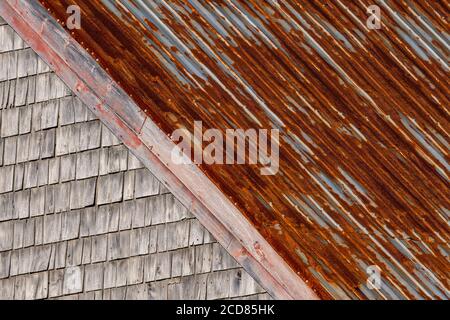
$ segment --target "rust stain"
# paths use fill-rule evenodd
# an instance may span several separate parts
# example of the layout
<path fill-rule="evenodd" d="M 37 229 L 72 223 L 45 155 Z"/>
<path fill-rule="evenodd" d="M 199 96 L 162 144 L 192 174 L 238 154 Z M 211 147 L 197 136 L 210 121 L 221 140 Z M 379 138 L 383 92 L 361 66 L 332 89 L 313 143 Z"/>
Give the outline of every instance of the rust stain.
<path fill-rule="evenodd" d="M 376 1 L 382 11 L 382 29 L 369 31 L 366 26 L 366 8 L 374 2 L 368 0 L 350 1 L 178 1 L 40 0 L 56 19 L 65 22 L 67 5 L 76 4 L 81 8 L 82 28 L 71 33 L 74 37 L 167 135 L 183 126 L 192 132 L 194 120 L 202 120 L 204 129 L 251 128 L 278 128 L 280 132 L 280 172 L 274 176 L 261 176 L 257 165 L 203 165 L 199 166 L 287 262 L 322 298 L 449 298 L 449 190 L 448 171 L 449 85 L 448 2 L 398 1 Z M 368 290 L 366 267 L 377 264 L 381 269 L 382 287 L 377 290 Z"/>

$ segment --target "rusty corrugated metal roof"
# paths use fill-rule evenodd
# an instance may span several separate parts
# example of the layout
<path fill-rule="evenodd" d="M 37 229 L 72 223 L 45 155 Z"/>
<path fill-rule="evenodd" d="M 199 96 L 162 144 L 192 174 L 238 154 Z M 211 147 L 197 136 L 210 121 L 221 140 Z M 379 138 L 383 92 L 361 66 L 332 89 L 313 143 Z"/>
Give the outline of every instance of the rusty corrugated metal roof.
<path fill-rule="evenodd" d="M 82 13 L 82 29 L 71 31 L 73 36 L 168 136 L 175 128 L 185 127 L 192 131 L 194 120 L 203 120 L 203 128 L 216 128 L 223 131 L 228 128 L 278 128 L 280 132 L 280 170 L 275 176 L 261 176 L 257 165 L 200 165 L 201 169 L 230 200 L 292 268 L 323 298 L 449 298 L 448 242 L 449 238 L 448 131 L 449 125 L 448 52 L 448 2 L 398 1 L 180 1 L 136 1 L 41 0 L 55 18 L 65 21 L 67 5 L 78 4 Z M 381 30 L 368 30 L 366 8 L 374 2 L 381 8 Z M 381 267 L 382 289 L 369 290 L 366 285 L 367 269 L 371 264 Z"/>

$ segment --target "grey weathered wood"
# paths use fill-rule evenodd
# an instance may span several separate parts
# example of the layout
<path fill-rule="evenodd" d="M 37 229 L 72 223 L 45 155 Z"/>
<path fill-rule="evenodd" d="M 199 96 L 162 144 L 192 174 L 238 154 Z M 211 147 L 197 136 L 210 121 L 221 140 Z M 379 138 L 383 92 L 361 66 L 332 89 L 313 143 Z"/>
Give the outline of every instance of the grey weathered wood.
<path fill-rule="evenodd" d="M 230 283 L 230 274 L 227 272 L 223 272 L 221 273 L 212 273 L 208 274 L 207 285 L 207 299 L 217 299 L 228 298 L 229 294 L 228 290 L 223 290 L 223 287 L 229 287 Z"/>
<path fill-rule="evenodd" d="M 137 256 L 132 258 L 128 259 L 128 267 L 127 280 L 127 284 L 134 284 L 141 283 L 143 279 L 143 266 L 144 266 L 142 257 Z"/>
<path fill-rule="evenodd" d="M 66 241 L 62 241 L 52 245 L 52 253 L 54 253 L 54 268 L 65 268 L 67 249 L 67 243 Z"/>
<path fill-rule="evenodd" d="M 76 211 L 65 212 L 61 214 L 62 216 L 62 223 L 61 240 L 68 240 L 77 238 L 79 234 L 80 224 L 80 211 L 78 210 L 74 210 Z"/>
<path fill-rule="evenodd" d="M 1 124 L 0 135 L 2 138 L 10 136 L 17 135 L 19 132 L 19 109 L 17 108 L 9 108 L 11 109 L 6 109 L 2 110 L 2 119 Z"/>
<path fill-rule="evenodd" d="M 0 193 L 3 193 L 12 191 L 13 187 L 14 167 L 13 165 L 9 165 L 11 166 L 6 166 L 0 167 Z"/>
<path fill-rule="evenodd" d="M 66 266 L 68 267 L 73 266 L 77 266 L 81 264 L 82 258 L 83 239 L 77 239 L 69 241 L 68 242 L 67 247 Z"/>
<path fill-rule="evenodd" d="M 12 249 L 13 243 L 13 221 L 8 221 L 4 222 L 0 222 L 0 251 L 3 251 Z"/>
<path fill-rule="evenodd" d="M 38 184 L 38 161 L 32 161 L 30 162 L 26 162 L 24 165 L 24 177 L 23 188 L 26 189 L 36 187 Z"/>
<path fill-rule="evenodd" d="M 128 200 L 133 199 L 134 195 L 135 176 L 135 172 L 133 169 L 132 171 L 128 171 L 124 173 L 124 185 L 123 198 L 124 200 Z"/>
<path fill-rule="evenodd" d="M 103 264 L 99 263 L 95 264 L 91 264 L 84 267 L 85 271 L 84 278 L 84 287 L 86 291 L 90 291 L 95 290 L 102 289 L 103 283 Z"/>
<path fill-rule="evenodd" d="M 26 106 L 24 107 L 18 108 L 19 110 L 19 134 L 25 134 L 30 132 L 31 130 L 32 109 L 31 107 Z"/>
<path fill-rule="evenodd" d="M 28 275 L 26 279 L 26 284 L 25 299 L 42 299 L 47 297 L 48 291 L 48 272 L 42 272 L 40 273 L 36 273 Z"/>
<path fill-rule="evenodd" d="M 107 235 L 101 235 L 92 238 L 92 244 L 91 259 L 92 263 L 101 262 L 105 261 L 107 256 L 107 239 L 108 241 Z"/>
<path fill-rule="evenodd" d="M 59 269 L 61 270 L 53 270 L 49 272 L 49 283 L 48 294 L 50 298 L 55 297 L 61 296 L 63 293 L 63 291 L 64 269 Z"/>
<path fill-rule="evenodd" d="M 42 103 L 41 116 L 41 129 L 47 129 L 56 127 L 58 123 L 58 109 L 59 105 L 58 100 L 50 100 L 50 101 Z"/>
<path fill-rule="evenodd" d="M 76 179 L 82 179 L 97 176 L 99 169 L 99 150 L 88 151 L 82 152 L 77 154 L 76 167 Z"/>
<path fill-rule="evenodd" d="M 135 196 L 136 198 L 153 195 L 157 195 L 159 192 L 159 183 L 153 175 L 146 169 L 137 169 L 135 176 Z"/>
<path fill-rule="evenodd" d="M 83 289 L 83 271 L 81 267 L 70 267 L 65 269 L 63 281 L 63 294 L 69 294 L 81 292 Z"/>
<path fill-rule="evenodd" d="M 37 187 L 39 188 L 35 188 L 31 189 L 30 194 L 30 215 L 31 217 L 35 216 L 42 215 L 45 213 L 46 189 L 45 187 Z"/>
<path fill-rule="evenodd" d="M 70 182 L 66 182 L 54 186 L 54 208 L 55 212 L 59 212 L 68 211 L 70 206 L 70 190 L 71 184 Z"/>
<path fill-rule="evenodd" d="M 41 139 L 41 148 L 40 152 L 41 158 L 46 158 L 53 157 L 55 150 L 55 129 L 49 129 L 51 130 L 46 130 L 42 132 Z"/>
<path fill-rule="evenodd" d="M 81 180 L 71 182 L 70 193 L 70 209 L 77 209 L 89 206 L 94 204 L 95 199 L 96 179 L 94 178 L 87 179 Z"/>
<path fill-rule="evenodd" d="M 44 159 L 46 160 L 40 160 L 38 163 L 38 177 L 37 182 L 38 186 L 44 186 L 48 184 L 48 177 L 49 167 L 49 163 L 48 159 Z"/>
<path fill-rule="evenodd" d="M 14 236 L 13 245 L 13 249 L 18 249 L 22 248 L 23 244 L 23 237 L 25 222 L 25 220 L 16 220 L 14 223 L 14 230 L 13 232 Z"/>
<path fill-rule="evenodd" d="M 25 191 L 16 192 L 14 195 L 14 207 L 15 213 L 14 215 L 20 219 L 29 217 L 30 209 L 30 190 L 23 190 Z"/>
<path fill-rule="evenodd" d="M 11 255 L 11 251 L 3 251 L 5 252 L 0 252 L 0 279 L 5 278 L 6 278 L 9 276 L 10 266 Z M 1 289 L 1 285 L 0 287 Z M 0 295 L 1 297 L 1 293 Z"/>
<path fill-rule="evenodd" d="M 43 241 L 45 244 L 59 241 L 60 240 L 61 232 L 61 214 L 54 214 L 50 215 L 45 215 L 44 218 L 44 230 Z"/>
<path fill-rule="evenodd" d="M 4 150 L 3 165 L 5 166 L 13 164 L 15 164 L 16 160 L 17 144 L 17 136 L 11 136 L 1 141 L 3 142 L 4 140 Z"/>

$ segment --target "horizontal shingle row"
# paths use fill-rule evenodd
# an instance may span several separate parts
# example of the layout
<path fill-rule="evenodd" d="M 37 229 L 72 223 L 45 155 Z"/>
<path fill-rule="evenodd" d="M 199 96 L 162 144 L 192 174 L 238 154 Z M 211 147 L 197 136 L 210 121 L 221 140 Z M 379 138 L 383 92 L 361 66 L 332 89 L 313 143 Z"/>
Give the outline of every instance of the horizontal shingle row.
<path fill-rule="evenodd" d="M 14 205 L 0 201 L 1 206 L 5 205 L 13 213 L 8 216 L 1 216 L 5 221 L 0 222 L 0 251 L 20 248 L 30 246 L 74 239 L 80 237 L 85 237 L 117 232 L 132 229 L 134 233 L 144 227 L 158 226 L 159 238 L 168 248 L 180 246 L 176 244 L 188 244 L 193 245 L 201 243 L 205 233 L 198 221 L 191 216 L 171 194 L 161 195 L 126 201 L 121 203 L 87 207 L 83 209 L 58 212 L 49 209 L 50 202 L 40 201 L 30 201 L 30 192 L 23 191 L 19 193 L 3 195 L 3 199 L 11 198 Z M 93 198 L 93 194 L 89 194 L 76 202 L 86 202 Z M 53 209 L 63 209 L 64 204 L 56 202 Z M 63 189 L 60 193 L 67 194 L 66 199 L 70 198 L 75 193 L 69 193 Z M 89 191 L 88 184 L 81 184 L 80 190 Z M 75 182 L 85 182 L 94 181 L 92 178 Z M 2 208 L 0 212 L 6 212 Z"/>
<path fill-rule="evenodd" d="M 136 297 L 135 293 L 119 299 L 222 299 L 252 295 L 265 292 L 247 273 L 238 268 L 231 268 L 217 272 L 198 273 L 193 266 L 183 266 L 182 272 L 171 273 L 171 253 L 159 253 L 141 257 L 135 257 L 108 263 L 98 263 L 33 273 L 0 280 L 0 285 L 3 290 L 0 293 L 0 299 L 38 299 L 51 298 L 79 294 L 76 298 L 87 299 L 86 293 L 93 292 L 102 296 L 121 287 L 125 291 L 137 289 L 142 290 Z M 185 254 L 190 254 L 189 250 L 184 250 Z M 97 293 L 102 290 L 103 294 Z"/>
<path fill-rule="evenodd" d="M 146 283 L 137 278 L 136 274 L 141 275 L 143 267 L 140 262 L 130 259 L 117 268 L 131 268 L 133 272 L 122 273 L 119 280 L 125 285 L 108 288 L 104 285 L 112 280 L 103 278 L 110 276 L 102 264 L 87 265 L 83 268 L 75 267 L 31 274 L 21 277 L 13 277 L 8 279 L 0 280 L 3 290 L 0 294 L 0 299 L 36 299 L 55 298 L 60 299 L 101 300 L 144 299 L 170 299 L 177 300 L 208 299 L 223 299 L 244 298 L 258 300 L 267 300 L 271 297 L 245 273 L 240 269 L 231 269 L 218 272 L 180 276 Z"/>
<path fill-rule="evenodd" d="M 54 130 L 49 130 L 38 133 L 3 139 L 4 151 L 3 166 L 0 167 L 0 194 L 8 192 L 77 180 L 100 176 L 98 181 L 102 186 L 112 182 L 121 196 L 121 188 L 125 188 L 125 199 L 133 198 L 136 192 L 136 198 L 158 193 L 159 183 L 145 168 L 136 171 L 120 172 L 141 167 L 133 155 L 129 153 L 125 147 L 121 145 L 64 155 L 57 157 L 51 157 L 54 149 Z M 108 202 L 112 195 L 107 194 L 108 190 L 104 190 L 101 196 L 105 198 L 103 203 Z"/>
<path fill-rule="evenodd" d="M 26 77 L 37 74 L 49 72 L 50 71 L 49 67 L 45 64 L 31 48 L 27 48 L 25 49 L 12 51 L 0 53 L 0 81 L 10 80 L 18 78 Z"/>
<path fill-rule="evenodd" d="M 105 266 L 121 264 L 123 260 L 131 258 L 142 259 L 146 266 L 145 281 L 147 282 L 177 276 L 224 270 L 238 267 L 237 263 L 228 255 L 220 245 L 205 241 L 194 246 L 187 246 L 186 243 L 175 246 L 162 246 L 158 239 L 158 232 L 165 229 L 158 227 L 150 228 L 134 229 L 130 231 L 72 240 L 43 245 L 35 246 L 9 251 L 0 252 L 0 279 L 48 270 L 65 268 L 103 262 Z"/>
<path fill-rule="evenodd" d="M 67 96 L 71 94 L 70 90 L 66 87 L 62 81 L 53 73 L 48 72 L 27 77 L 14 79 L 0 82 L 0 109 L 11 108 L 36 103 L 42 102 Z M 45 89 L 47 88 L 51 88 L 51 90 Z"/>
<path fill-rule="evenodd" d="M 62 127 L 70 124 L 86 122 L 92 120 L 96 120 L 95 116 L 83 105 L 79 99 L 73 96 L 64 96 L 66 97 L 35 103 L 31 103 L 21 106 L 3 109 L 0 113 L 1 126 L 0 135 L 2 138 L 14 135 L 28 133 L 31 131 L 36 131 L 58 127 L 58 125 Z M 108 130 L 102 138 L 102 146 L 107 146 L 115 144 L 119 144 L 119 142 Z M 108 143 L 109 139 L 112 142 Z"/>
<path fill-rule="evenodd" d="M 0 53 L 6 52 L 8 51 L 24 49 L 29 47 L 12 28 L 8 25 L 3 23 L 3 20 L 0 26 Z"/>

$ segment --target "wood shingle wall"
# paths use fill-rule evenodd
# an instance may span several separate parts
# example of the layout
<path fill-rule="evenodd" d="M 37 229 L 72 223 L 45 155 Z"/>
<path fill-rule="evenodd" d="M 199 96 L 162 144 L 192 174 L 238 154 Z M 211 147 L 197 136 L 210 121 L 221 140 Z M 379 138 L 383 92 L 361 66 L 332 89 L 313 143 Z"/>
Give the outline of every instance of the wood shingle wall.
<path fill-rule="evenodd" d="M 150 173 L 90 112 L 0 17 L 0 299 L 34 299 L 57 298 L 84 299 L 175 299 L 270 298 L 264 291 L 233 259 L 200 224 Z"/>

